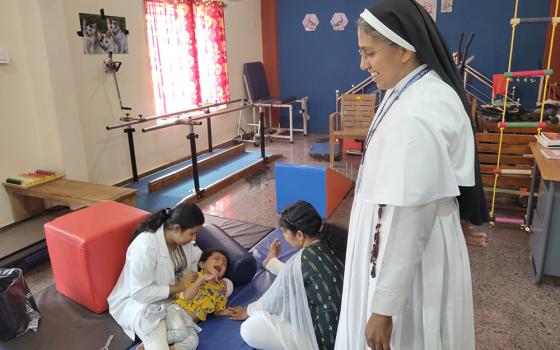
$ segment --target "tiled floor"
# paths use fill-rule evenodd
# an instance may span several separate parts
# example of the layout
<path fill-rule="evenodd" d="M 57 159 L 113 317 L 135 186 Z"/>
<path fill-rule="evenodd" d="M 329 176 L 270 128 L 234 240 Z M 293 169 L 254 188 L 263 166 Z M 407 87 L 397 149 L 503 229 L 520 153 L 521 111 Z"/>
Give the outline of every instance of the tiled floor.
<path fill-rule="evenodd" d="M 490 242 L 487 248 L 469 247 L 472 271 L 477 346 L 478 350 L 542 349 L 547 350 L 560 349 L 560 279 L 548 278 L 539 286 L 532 283 L 528 273 L 529 253 L 527 236 L 516 228 L 499 226 L 492 229 L 482 228 L 489 236 Z M 273 167 L 244 179 L 199 203 L 205 213 L 252 222 L 269 226 L 276 226 L 279 216 L 275 210 L 275 184 Z M 321 136 L 313 135 L 306 138 L 300 137 L 292 144 L 282 140 L 267 144 L 267 150 L 284 154 L 282 161 L 309 164 L 327 164 L 310 158 L 308 152 L 309 146 Z M 26 274 L 26 279 L 33 291 L 37 291 L 52 283 L 52 275 L 49 263 L 38 266 Z M 348 195 L 328 221 L 347 226 L 352 203 L 352 195 Z M 356 177 L 359 158 L 347 156 L 345 161 L 337 163 L 336 170 L 353 179 Z M 251 149 L 252 145 L 248 144 L 246 148 Z"/>

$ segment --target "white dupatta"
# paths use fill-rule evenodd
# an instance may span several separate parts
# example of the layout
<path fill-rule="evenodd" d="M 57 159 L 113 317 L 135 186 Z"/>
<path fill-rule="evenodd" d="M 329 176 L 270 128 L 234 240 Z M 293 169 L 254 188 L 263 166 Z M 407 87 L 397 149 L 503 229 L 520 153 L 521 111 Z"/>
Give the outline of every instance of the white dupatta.
<path fill-rule="evenodd" d="M 247 311 L 249 315 L 259 311 L 266 311 L 265 317 L 269 318 L 269 320 L 282 344 L 285 349 L 314 350 L 319 350 L 316 339 L 303 280 L 303 276 L 301 266 L 301 259 L 302 251 L 300 250 L 290 258 L 269 289 L 256 301 L 248 306 Z M 291 326 L 289 332 L 277 322 L 280 320 L 289 322 Z"/>

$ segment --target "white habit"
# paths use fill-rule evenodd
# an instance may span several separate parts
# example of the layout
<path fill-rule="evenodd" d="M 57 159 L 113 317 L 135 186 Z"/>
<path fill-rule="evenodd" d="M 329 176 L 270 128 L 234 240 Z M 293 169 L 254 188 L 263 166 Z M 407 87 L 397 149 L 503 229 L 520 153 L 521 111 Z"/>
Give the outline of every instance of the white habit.
<path fill-rule="evenodd" d="M 456 92 L 431 70 L 404 91 L 381 121 L 366 150 L 358 178 L 350 221 L 342 303 L 335 350 L 354 350 L 369 349 L 363 332 L 371 313 L 393 316 L 393 330 L 391 344 L 393 350 L 474 350 L 474 334 L 471 278 L 468 254 L 460 222 L 458 205 L 455 197 L 459 195 L 459 186 L 474 186 L 474 139 L 469 119 Z M 378 215 L 379 204 L 384 204 L 376 278 L 370 276 L 371 266 L 370 257 Z M 372 127 L 379 121 L 379 112 L 413 76 L 421 70 L 422 66 L 403 79 L 393 89 L 386 92 Z"/>

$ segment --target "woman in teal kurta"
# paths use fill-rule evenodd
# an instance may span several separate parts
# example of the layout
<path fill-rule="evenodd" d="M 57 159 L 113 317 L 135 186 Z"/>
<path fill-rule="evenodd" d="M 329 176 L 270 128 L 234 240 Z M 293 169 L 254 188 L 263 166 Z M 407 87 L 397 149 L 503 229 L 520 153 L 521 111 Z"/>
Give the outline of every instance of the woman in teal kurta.
<path fill-rule="evenodd" d="M 233 319 L 246 319 L 241 328 L 241 336 L 253 348 L 269 350 L 288 349 L 296 348 L 310 350 L 332 350 L 334 347 L 339 317 L 343 283 L 344 266 L 343 262 L 346 246 L 346 231 L 329 224 L 323 224 L 321 217 L 312 205 L 303 201 L 298 201 L 284 210 L 281 216 L 279 225 L 287 242 L 300 250 L 285 264 L 278 259 L 280 244 L 276 239 L 269 249 L 269 253 L 263 264 L 264 268 L 278 276 L 275 282 L 261 298 L 246 308 L 234 308 Z"/>
<path fill-rule="evenodd" d="M 335 339 L 339 316 L 342 293 L 344 266 L 342 260 L 338 258 L 332 249 L 323 241 L 319 241 L 311 244 L 302 251 L 302 269 L 304 284 L 311 314 L 316 338 L 319 349 L 324 350 L 329 350 L 334 348 Z"/>

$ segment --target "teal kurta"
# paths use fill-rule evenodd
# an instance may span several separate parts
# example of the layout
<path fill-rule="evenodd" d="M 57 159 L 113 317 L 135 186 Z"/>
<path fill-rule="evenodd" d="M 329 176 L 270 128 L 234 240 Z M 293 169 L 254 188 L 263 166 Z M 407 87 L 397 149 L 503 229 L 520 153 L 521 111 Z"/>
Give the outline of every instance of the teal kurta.
<path fill-rule="evenodd" d="M 324 242 L 319 241 L 303 249 L 301 260 L 303 279 L 318 346 L 322 350 L 332 350 L 334 347 L 339 317 L 343 285 L 344 264 Z"/>

